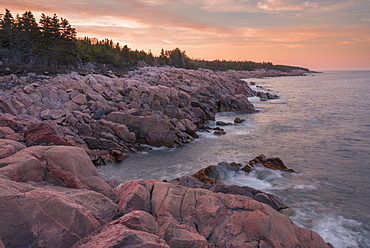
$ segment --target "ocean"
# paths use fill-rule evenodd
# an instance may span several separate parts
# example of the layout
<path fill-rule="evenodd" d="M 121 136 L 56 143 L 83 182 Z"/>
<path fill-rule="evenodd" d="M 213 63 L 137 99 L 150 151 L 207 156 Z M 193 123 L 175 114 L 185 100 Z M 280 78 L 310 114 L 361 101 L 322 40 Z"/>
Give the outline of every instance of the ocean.
<path fill-rule="evenodd" d="M 249 98 L 260 112 L 254 114 L 224 113 L 217 114 L 216 120 L 231 122 L 237 117 L 245 119 L 245 123 L 224 127 L 227 135 L 217 136 L 211 133 L 200 132 L 200 137 L 194 141 L 179 148 L 156 148 L 135 154 L 118 165 L 99 166 L 98 170 L 104 179 L 121 182 L 134 179 L 171 179 L 185 175 L 190 175 L 205 167 L 222 162 L 237 162 L 245 164 L 258 155 L 264 154 L 268 157 L 280 157 L 286 165 L 299 173 L 293 174 L 269 170 L 259 167 L 251 174 L 238 173 L 230 174 L 225 183 L 253 187 L 278 196 L 295 212 L 290 218 L 297 225 L 314 230 L 336 248 L 370 247 L 370 71 L 326 71 L 298 77 L 282 77 L 259 79 L 246 79 L 247 82 L 256 81 L 255 90 L 267 91 L 279 95 L 279 99 L 261 102 L 257 97 Z M 208 124 L 215 127 L 215 121 Z"/>

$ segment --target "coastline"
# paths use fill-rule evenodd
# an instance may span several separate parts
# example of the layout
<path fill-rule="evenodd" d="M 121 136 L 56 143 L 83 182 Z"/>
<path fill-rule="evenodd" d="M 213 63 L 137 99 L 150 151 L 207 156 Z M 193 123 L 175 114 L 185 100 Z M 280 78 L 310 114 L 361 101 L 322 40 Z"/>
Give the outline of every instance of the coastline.
<path fill-rule="evenodd" d="M 274 196 L 243 187 L 214 184 L 206 184 L 189 177 L 179 178 L 169 183 L 156 180 L 135 180 L 118 185 L 114 182 L 104 182 L 92 163 L 110 163 L 142 148 L 138 144 L 174 147 L 193 140 L 197 131 L 208 120 L 213 120 L 215 112 L 232 111 L 254 112 L 254 108 L 247 97 L 255 94 L 244 81 L 236 80 L 242 77 L 255 77 L 278 76 L 278 72 L 231 72 L 215 73 L 208 70 L 189 70 L 169 68 L 145 68 L 128 74 L 126 78 L 117 78 L 98 75 L 81 76 L 73 74 L 50 77 L 30 77 L 20 78 L 12 74 L 0 82 L 20 84 L 1 92 L 0 108 L 2 112 L 0 119 L 2 137 L 0 144 L 2 151 L 0 163 L 1 209 L 2 215 L 0 247 L 21 247 L 28 245 L 35 247 L 48 247 L 52 245 L 59 247 L 108 247 L 123 244 L 147 245 L 151 247 L 210 247 L 219 246 L 242 247 L 281 246 L 330 247 L 319 235 L 312 231 L 296 226 L 285 216 L 272 207 L 278 200 L 266 204 L 266 199 L 274 199 Z"/>
<path fill-rule="evenodd" d="M 242 78 L 252 78 L 305 75 L 306 71 L 294 71 L 290 73 L 271 70 L 214 72 L 206 69 L 190 70 L 165 67 L 145 67 L 128 73 L 122 78 L 92 74 L 82 76 L 75 73 L 48 76 L 31 74 L 24 77 L 19 77 L 13 74 L 0 77 L 0 98 L 0 127 L 4 127 L 2 131 L 2 137 L 23 143 L 27 146 L 40 145 L 65 145 L 81 147 L 88 153 L 94 164 L 105 164 L 122 160 L 131 153 L 143 149 L 141 145 L 175 147 L 192 141 L 197 136 L 197 132 L 207 120 L 214 120 L 215 112 L 234 111 L 254 112 L 254 106 L 247 99 L 256 94 Z"/>

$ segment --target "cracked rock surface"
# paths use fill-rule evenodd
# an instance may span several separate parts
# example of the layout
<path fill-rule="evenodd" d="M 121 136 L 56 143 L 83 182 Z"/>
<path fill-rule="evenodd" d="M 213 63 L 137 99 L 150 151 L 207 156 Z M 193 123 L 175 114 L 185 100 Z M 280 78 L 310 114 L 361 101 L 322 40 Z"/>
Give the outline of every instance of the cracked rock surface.
<path fill-rule="evenodd" d="M 81 148 L 65 146 L 37 146 L 25 148 L 21 144 L 4 140 L 11 152 L 0 161 L 0 247 L 59 247 L 63 248 L 74 247 L 129 247 L 133 248 L 146 247 L 303 247 L 329 247 L 317 233 L 297 226 L 286 216 L 278 212 L 284 204 L 273 196 L 248 187 L 231 186 L 219 184 L 212 185 L 201 182 L 194 178 L 184 177 L 173 180 L 169 183 L 156 180 L 137 180 L 124 182 L 113 189 L 102 179 L 85 151 Z M 265 194 L 264 199 L 258 196 Z"/>

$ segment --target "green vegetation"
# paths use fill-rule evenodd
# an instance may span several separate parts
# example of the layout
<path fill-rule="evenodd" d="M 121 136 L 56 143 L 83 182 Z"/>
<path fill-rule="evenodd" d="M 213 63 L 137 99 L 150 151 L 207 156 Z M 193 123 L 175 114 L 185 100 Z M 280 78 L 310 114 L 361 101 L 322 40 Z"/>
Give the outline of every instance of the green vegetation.
<path fill-rule="evenodd" d="M 59 18 L 55 13 L 52 17 L 42 14 L 41 19 L 37 22 L 31 11 L 27 11 L 22 16 L 18 15 L 14 18 L 10 11 L 7 8 L 5 14 L 0 17 L 0 65 L 4 66 L 22 68 L 45 68 L 48 70 L 75 69 L 86 70 L 93 67 L 101 72 L 109 70 L 120 70 L 134 66 L 140 63 L 155 66 L 171 66 L 190 69 L 203 68 L 214 70 L 238 70 L 275 69 L 285 71 L 296 69 L 309 70 L 305 68 L 280 65 L 274 65 L 270 62 L 266 63 L 260 63 L 249 61 L 232 61 L 218 60 L 210 61 L 190 59 L 185 53 L 178 48 L 168 51 L 162 50 L 160 56 L 155 56 L 150 52 L 132 50 L 126 45 L 123 46 L 108 39 L 102 40 L 98 40 L 94 38 L 77 38 L 77 32 L 65 18 Z"/>

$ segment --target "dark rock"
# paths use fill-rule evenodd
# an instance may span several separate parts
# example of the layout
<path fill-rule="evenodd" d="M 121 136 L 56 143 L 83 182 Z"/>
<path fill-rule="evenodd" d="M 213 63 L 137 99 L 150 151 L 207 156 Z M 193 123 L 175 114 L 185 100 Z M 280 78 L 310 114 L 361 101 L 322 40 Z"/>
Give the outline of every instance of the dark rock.
<path fill-rule="evenodd" d="M 205 168 L 192 175 L 195 178 L 202 182 L 207 183 L 220 183 L 226 178 L 227 178 L 230 173 L 230 172 L 234 172 L 238 171 L 242 168 L 242 164 L 232 163 L 229 164 L 225 162 L 222 162 L 217 165 L 212 165 Z"/>
<path fill-rule="evenodd" d="M 113 150 L 109 152 L 111 153 L 110 154 L 114 159 L 116 161 L 121 161 L 127 158 L 128 158 L 128 156 L 123 154 L 121 151 L 117 150 Z"/>
<path fill-rule="evenodd" d="M 234 123 L 237 124 L 243 123 L 245 120 L 246 119 L 242 119 L 238 117 L 234 119 Z"/>
<path fill-rule="evenodd" d="M 292 173 L 296 172 L 295 171 L 286 167 L 281 159 L 277 157 L 275 158 L 266 158 L 264 154 L 258 156 L 252 160 L 249 161 L 249 165 L 253 167 L 256 163 L 262 164 L 265 167 L 269 169 L 284 171 Z"/>
<path fill-rule="evenodd" d="M 224 135 L 227 133 L 222 129 L 218 130 L 217 130 L 213 133 L 216 135 Z"/>
<path fill-rule="evenodd" d="M 106 112 L 105 111 L 101 109 L 96 109 L 98 110 L 95 110 L 93 118 L 96 120 L 102 119 L 100 118 L 105 115 L 106 115 Z"/>
<path fill-rule="evenodd" d="M 277 95 L 275 95 L 268 92 L 256 92 L 256 94 L 259 98 L 260 96 L 261 101 L 266 101 L 272 99 L 277 99 L 280 97 Z"/>
<path fill-rule="evenodd" d="M 216 125 L 221 126 L 226 126 L 233 125 L 233 123 L 228 123 L 221 121 L 216 121 Z"/>
<path fill-rule="evenodd" d="M 7 66 L 4 70 L 4 75 L 8 75 L 12 74 L 12 70 L 8 67 Z"/>

